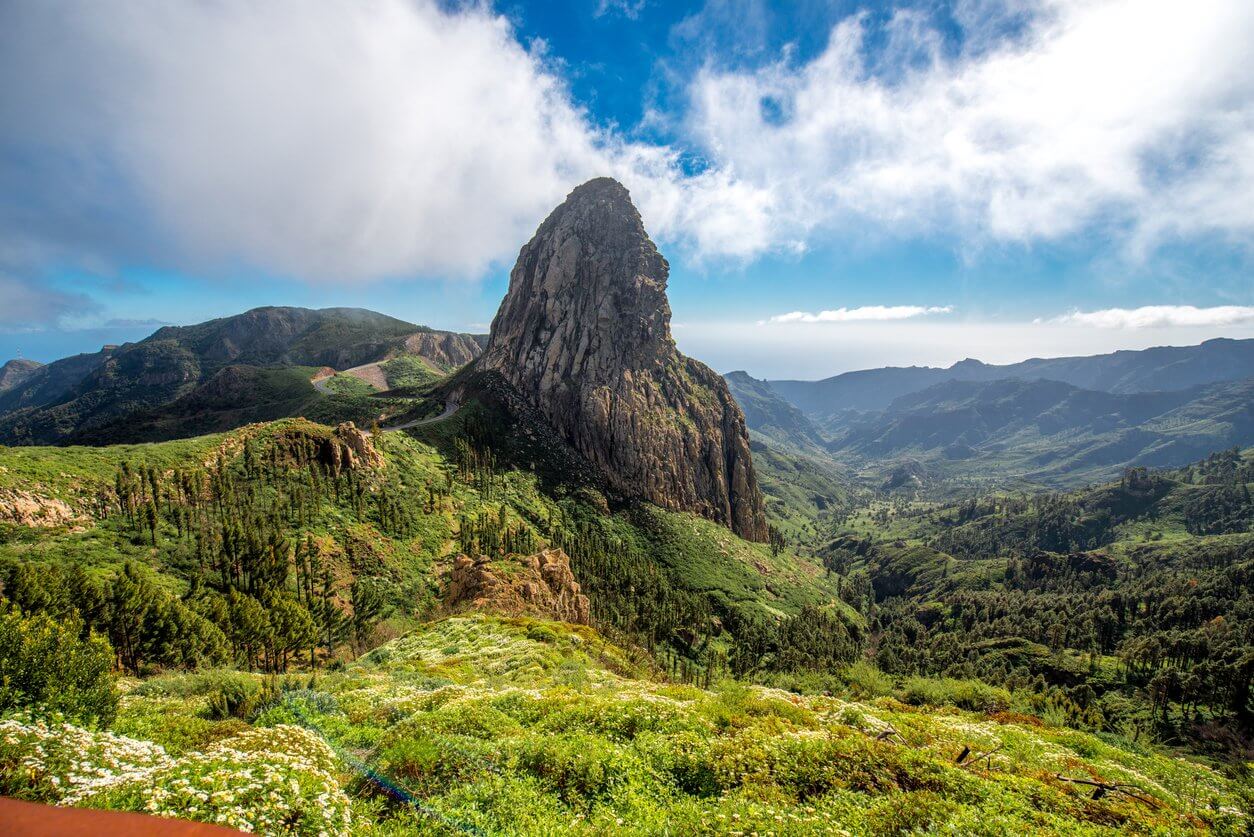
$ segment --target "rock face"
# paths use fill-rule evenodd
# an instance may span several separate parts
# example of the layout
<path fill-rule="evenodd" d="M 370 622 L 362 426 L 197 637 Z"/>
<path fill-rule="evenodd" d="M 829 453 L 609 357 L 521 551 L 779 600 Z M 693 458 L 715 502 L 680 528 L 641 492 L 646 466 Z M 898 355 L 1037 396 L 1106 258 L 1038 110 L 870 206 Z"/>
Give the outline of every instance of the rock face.
<path fill-rule="evenodd" d="M 338 473 L 343 470 L 376 469 L 384 467 L 385 461 L 375 448 L 369 436 L 357 428 L 352 421 L 339 424 L 325 448 L 324 457 L 334 472 Z"/>
<path fill-rule="evenodd" d="M 403 344 L 406 354 L 419 356 L 430 362 L 437 368 L 446 372 L 451 371 L 470 362 L 480 355 L 482 348 L 475 335 L 437 331 L 416 333 L 406 337 Z"/>
<path fill-rule="evenodd" d="M 566 553 L 560 549 L 547 549 L 530 556 L 512 556 L 496 563 L 485 557 L 458 556 L 449 576 L 445 596 L 445 607 L 451 611 L 465 609 L 488 610 L 509 615 L 539 616 L 578 624 L 589 624 L 589 601 L 574 578 Z M 518 566 L 504 566 L 504 562 L 513 562 Z"/>
<path fill-rule="evenodd" d="M 666 508 L 691 511 L 725 525 L 746 539 L 765 541 L 767 529 L 743 415 L 720 375 L 677 351 L 669 329 L 670 311 L 666 295 L 668 265 L 648 236 L 625 187 L 610 178 L 597 178 L 577 188 L 544 222 L 519 255 L 506 296 L 494 320 L 488 344 L 475 368 L 499 373 L 530 401 L 574 448 L 602 470 L 610 487 L 626 496 L 644 499 Z"/>

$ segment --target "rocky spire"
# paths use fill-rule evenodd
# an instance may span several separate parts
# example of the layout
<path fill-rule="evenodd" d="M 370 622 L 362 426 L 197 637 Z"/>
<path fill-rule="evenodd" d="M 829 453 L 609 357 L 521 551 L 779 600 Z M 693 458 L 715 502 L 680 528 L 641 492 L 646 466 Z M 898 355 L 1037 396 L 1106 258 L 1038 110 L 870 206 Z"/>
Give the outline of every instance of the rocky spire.
<path fill-rule="evenodd" d="M 625 187 L 610 178 L 598 178 L 576 188 L 522 249 L 511 275 L 509 290 L 493 322 L 489 343 L 476 368 L 498 372 L 532 403 L 573 447 L 601 468 L 610 486 L 625 495 L 645 499 L 667 508 L 692 511 L 723 524 L 748 540 L 766 540 L 763 502 L 750 454 L 744 417 L 722 378 L 703 364 L 679 354 L 669 331 L 670 311 L 665 292 L 669 266 L 648 236 Z"/>

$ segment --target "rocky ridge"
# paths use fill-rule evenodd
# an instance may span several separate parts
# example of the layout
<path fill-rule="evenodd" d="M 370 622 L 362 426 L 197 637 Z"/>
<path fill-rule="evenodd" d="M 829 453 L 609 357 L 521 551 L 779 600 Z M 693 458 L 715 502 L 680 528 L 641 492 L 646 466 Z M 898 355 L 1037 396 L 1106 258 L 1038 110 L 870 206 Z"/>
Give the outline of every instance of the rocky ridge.
<path fill-rule="evenodd" d="M 601 470 L 612 490 L 668 508 L 694 512 L 724 525 L 748 540 L 765 541 L 767 532 L 762 497 L 750 453 L 744 417 L 722 378 L 703 364 L 679 353 L 670 334 L 670 311 L 666 293 L 669 266 L 648 236 L 626 189 L 611 178 L 597 178 L 577 188 L 554 210 L 523 249 L 511 274 L 509 290 L 493 322 L 488 344 L 474 369 L 499 373 L 539 410 L 564 440 Z"/>

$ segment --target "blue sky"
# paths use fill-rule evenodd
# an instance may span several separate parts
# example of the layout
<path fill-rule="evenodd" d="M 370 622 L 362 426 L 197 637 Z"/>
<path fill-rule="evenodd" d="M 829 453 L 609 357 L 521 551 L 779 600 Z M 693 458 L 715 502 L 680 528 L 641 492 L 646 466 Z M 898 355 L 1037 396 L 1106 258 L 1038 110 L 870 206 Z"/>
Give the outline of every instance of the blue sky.
<path fill-rule="evenodd" d="M 810 377 L 881 364 L 949 363 L 970 355 L 995 362 L 1254 335 L 1254 74 L 1244 56 L 1254 36 L 1254 7 L 1242 0 L 1205 0 L 1188 6 L 1157 0 L 923 0 L 900 3 L 612 0 L 467 4 L 406 0 L 246 3 L 171 3 L 146 0 L 88 5 L 52 0 L 0 8 L 0 357 L 52 358 L 144 336 L 160 323 L 191 323 L 265 304 L 363 306 L 436 327 L 484 331 L 503 293 L 513 258 L 544 214 L 580 181 L 607 172 L 625 182 L 672 267 L 670 293 L 679 346 L 722 371 L 743 367 L 756 375 Z"/>

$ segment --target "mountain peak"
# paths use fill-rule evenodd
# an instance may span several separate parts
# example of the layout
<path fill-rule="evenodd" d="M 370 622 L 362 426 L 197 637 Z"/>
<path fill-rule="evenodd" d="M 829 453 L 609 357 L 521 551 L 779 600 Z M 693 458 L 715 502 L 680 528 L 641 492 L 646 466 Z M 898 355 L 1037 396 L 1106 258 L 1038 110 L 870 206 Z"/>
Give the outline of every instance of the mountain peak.
<path fill-rule="evenodd" d="M 499 373 L 535 406 L 572 446 L 602 470 L 610 486 L 626 496 L 646 499 L 664 507 L 692 511 L 724 524 L 748 539 L 765 540 L 766 528 L 762 497 L 752 464 L 743 414 L 720 376 L 702 364 L 679 354 L 669 331 L 670 310 L 665 291 L 670 267 L 649 237 L 625 187 L 610 178 L 597 178 L 574 189 L 540 226 L 532 240 L 523 247 L 511 275 L 509 289 L 492 324 L 488 345 L 475 368 Z"/>
<path fill-rule="evenodd" d="M 14 358 L 4 363 L 0 368 L 0 393 L 15 388 L 28 379 L 43 365 L 39 362 L 22 358 Z"/>

